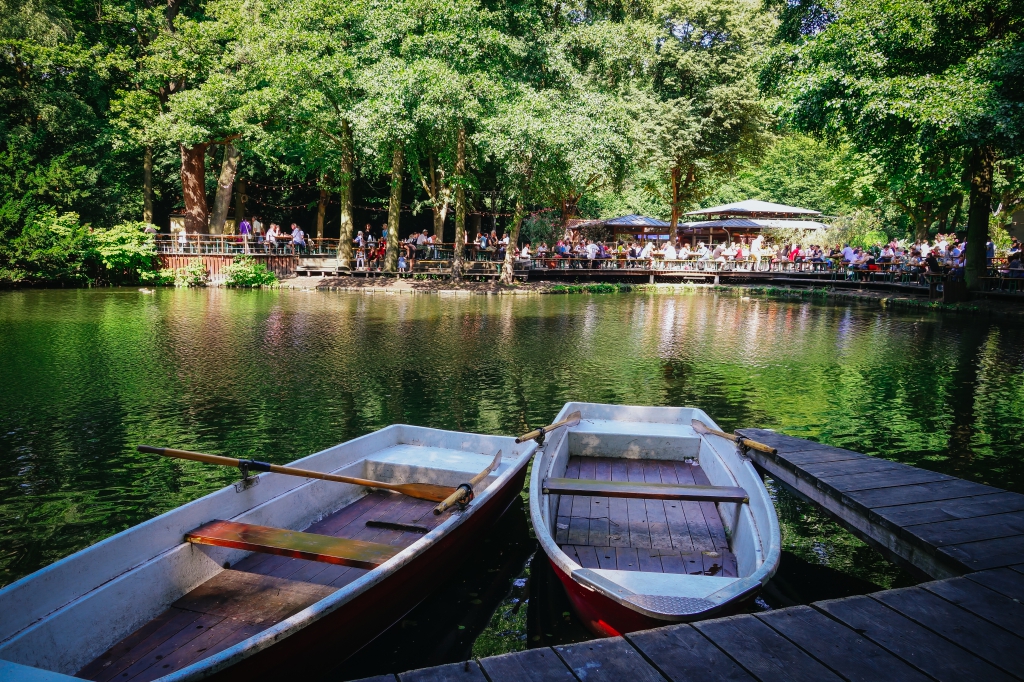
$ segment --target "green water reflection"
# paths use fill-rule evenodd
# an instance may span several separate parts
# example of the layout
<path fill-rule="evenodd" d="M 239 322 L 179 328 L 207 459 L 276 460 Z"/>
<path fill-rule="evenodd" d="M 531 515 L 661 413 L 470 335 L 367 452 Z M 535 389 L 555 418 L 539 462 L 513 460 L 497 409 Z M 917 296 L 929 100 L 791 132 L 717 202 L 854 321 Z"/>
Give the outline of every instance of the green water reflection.
<path fill-rule="evenodd" d="M 4 292 L 0 303 L 0 585 L 16 579 L 85 546 L 228 483 L 234 474 L 196 463 L 158 460 L 133 452 L 137 443 L 163 444 L 215 453 L 285 462 L 395 422 L 509 435 L 546 422 L 569 400 L 702 407 L 727 429 L 744 426 L 766 427 L 1024 493 L 1024 471 L 1019 454 L 1024 410 L 1022 328 L 981 319 L 702 294 L 508 297 L 384 296 L 314 292 L 159 291 L 149 296 L 133 290 Z M 780 494 L 786 548 L 794 558 L 882 586 L 900 583 L 902 574 L 807 506 Z"/>

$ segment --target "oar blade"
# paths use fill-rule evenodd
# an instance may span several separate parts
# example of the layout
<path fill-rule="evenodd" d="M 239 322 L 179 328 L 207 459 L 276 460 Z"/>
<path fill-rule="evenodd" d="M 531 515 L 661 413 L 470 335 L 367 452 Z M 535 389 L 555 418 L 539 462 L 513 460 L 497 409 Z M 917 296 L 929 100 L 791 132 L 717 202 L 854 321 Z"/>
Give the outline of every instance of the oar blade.
<path fill-rule="evenodd" d="M 471 486 L 475 486 L 482 481 L 493 471 L 497 469 L 500 464 L 502 457 L 502 451 L 499 450 L 488 467 L 472 478 L 469 482 Z"/>
<path fill-rule="evenodd" d="M 568 416 L 565 421 L 564 426 L 574 426 L 578 425 L 581 420 L 581 411 L 577 410 L 569 415 Z"/>
<path fill-rule="evenodd" d="M 405 495 L 413 498 L 422 499 L 434 502 L 442 502 L 455 492 L 455 488 L 441 485 L 422 483 L 398 484 L 392 489 Z"/>
<path fill-rule="evenodd" d="M 709 435 L 711 432 L 709 427 L 699 420 L 695 419 L 692 419 L 691 424 L 692 428 L 699 434 L 704 435 Z"/>

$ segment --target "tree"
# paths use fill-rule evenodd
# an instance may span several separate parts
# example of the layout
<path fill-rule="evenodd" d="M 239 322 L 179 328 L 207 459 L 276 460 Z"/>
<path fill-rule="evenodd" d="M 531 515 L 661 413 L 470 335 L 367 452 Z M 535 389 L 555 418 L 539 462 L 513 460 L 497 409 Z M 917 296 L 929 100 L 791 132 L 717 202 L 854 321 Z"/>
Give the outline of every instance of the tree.
<path fill-rule="evenodd" d="M 993 184 L 997 163 L 1020 154 L 1024 111 L 1024 47 L 1020 36 L 1024 14 L 1014 0 L 952 2 L 948 0 L 925 2 L 881 0 L 850 0 L 829 27 L 798 45 L 791 70 L 783 78 L 788 118 L 801 129 L 835 137 L 843 136 L 862 151 L 890 157 L 924 148 L 932 159 L 937 152 L 961 156 L 964 160 L 968 200 L 966 277 L 969 288 L 978 288 L 986 269 L 985 251 L 993 205 Z"/>

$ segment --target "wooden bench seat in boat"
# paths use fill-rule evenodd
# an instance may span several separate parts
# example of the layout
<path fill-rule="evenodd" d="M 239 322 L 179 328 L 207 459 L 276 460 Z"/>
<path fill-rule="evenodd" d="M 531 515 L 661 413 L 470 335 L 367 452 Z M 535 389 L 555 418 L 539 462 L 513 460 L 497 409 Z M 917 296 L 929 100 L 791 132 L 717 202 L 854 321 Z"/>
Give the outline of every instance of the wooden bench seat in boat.
<path fill-rule="evenodd" d="M 571 478 L 548 478 L 543 481 L 542 487 L 545 494 L 586 495 L 593 496 L 640 499 L 651 499 L 735 503 L 748 503 L 748 495 L 743 488 L 738 487 L 614 481 L 577 479 Z"/>
<path fill-rule="evenodd" d="M 304 532 L 219 520 L 214 520 L 186 534 L 185 539 L 191 543 L 233 548 L 360 568 L 372 569 L 382 564 L 400 552 L 402 547 Z"/>

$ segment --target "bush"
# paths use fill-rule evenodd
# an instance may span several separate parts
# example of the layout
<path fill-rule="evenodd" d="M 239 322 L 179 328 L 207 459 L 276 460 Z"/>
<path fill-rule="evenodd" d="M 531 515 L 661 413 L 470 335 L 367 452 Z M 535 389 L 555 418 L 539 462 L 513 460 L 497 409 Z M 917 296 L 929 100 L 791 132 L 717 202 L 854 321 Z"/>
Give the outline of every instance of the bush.
<path fill-rule="evenodd" d="M 78 213 L 58 214 L 51 209 L 31 218 L 3 256 L 6 263 L 0 264 L 0 277 L 9 282 L 25 282 L 79 284 L 88 284 L 96 267 L 89 267 L 92 254 L 92 237 L 87 227 L 80 225 Z"/>
<path fill-rule="evenodd" d="M 142 222 L 128 222 L 106 229 L 97 229 L 93 235 L 95 252 L 105 269 L 105 274 L 112 283 L 121 283 L 139 281 L 150 281 L 157 277 L 158 260 L 153 235 L 145 233 L 146 224 Z"/>
<path fill-rule="evenodd" d="M 232 263 L 223 269 L 227 277 L 225 281 L 225 286 L 244 287 L 249 287 L 253 288 L 267 286 L 273 286 L 277 284 L 278 280 L 275 274 L 267 268 L 266 264 L 257 262 L 250 256 L 237 256 Z"/>
<path fill-rule="evenodd" d="M 120 284 L 132 282 L 154 283 L 158 278 L 158 261 L 153 236 L 144 232 L 145 224 L 138 222 L 121 224 L 108 229 L 93 229 L 81 224 L 77 213 L 58 214 L 51 209 L 36 215 L 27 222 L 22 232 L 7 249 L 0 250 L 0 280 L 12 283 L 73 284 L 89 284 L 97 280 Z"/>
<path fill-rule="evenodd" d="M 199 287 L 206 286 L 209 280 L 209 272 L 205 265 L 201 259 L 193 259 L 186 267 L 177 269 L 177 271 L 169 270 L 162 270 L 160 274 L 173 273 L 173 282 L 176 287 Z"/>

